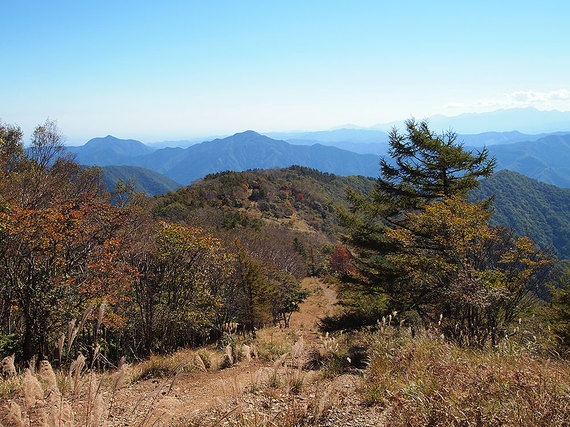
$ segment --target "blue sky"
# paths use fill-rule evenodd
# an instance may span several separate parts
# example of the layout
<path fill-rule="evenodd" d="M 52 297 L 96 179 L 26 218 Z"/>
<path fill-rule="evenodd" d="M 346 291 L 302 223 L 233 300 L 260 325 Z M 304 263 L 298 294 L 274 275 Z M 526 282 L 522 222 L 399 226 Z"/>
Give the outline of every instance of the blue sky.
<path fill-rule="evenodd" d="M 3 22 L 0 28 L 0 120 L 20 125 L 27 133 L 46 118 L 55 119 L 71 143 L 106 134 L 151 141 L 223 134 L 245 130 L 272 131 L 325 129 L 350 123 L 362 126 L 436 114 L 452 115 L 506 108 L 532 106 L 542 109 L 570 110 L 569 2 L 462 1 L 214 1 L 4 1 L 2 7 Z"/>

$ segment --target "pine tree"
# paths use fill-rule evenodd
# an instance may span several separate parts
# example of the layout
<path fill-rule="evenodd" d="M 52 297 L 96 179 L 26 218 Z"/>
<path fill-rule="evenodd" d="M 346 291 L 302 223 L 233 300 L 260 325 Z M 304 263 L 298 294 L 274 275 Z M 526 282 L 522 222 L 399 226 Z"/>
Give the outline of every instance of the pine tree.
<path fill-rule="evenodd" d="M 404 209 L 418 209 L 436 199 L 456 195 L 465 196 L 471 190 L 478 186 L 480 178 L 489 176 L 493 171 L 496 163 L 485 148 L 477 153 L 465 150 L 463 145 L 457 141 L 457 135 L 451 131 L 438 136 L 429 129 L 427 122 L 410 120 L 406 122 L 407 135 L 400 134 L 396 128 L 390 132 L 389 153 L 394 162 L 389 161 L 385 158 L 380 161 L 381 176 L 378 180 L 378 190 L 397 211 Z"/>
<path fill-rule="evenodd" d="M 401 299 L 397 283 L 404 273 L 390 258 L 401 250 L 399 243 L 385 233 L 387 228 L 406 228 L 407 213 L 420 210 L 429 203 L 451 196 L 464 196 L 479 184 L 479 179 L 491 175 L 496 162 L 485 149 L 477 152 L 468 151 L 457 140 L 457 135 L 451 131 L 439 136 L 430 130 L 427 123 L 410 120 L 406 122 L 406 134 L 401 134 L 395 129 L 390 133 L 389 152 L 391 159 L 382 159 L 380 163 L 380 174 L 376 187 L 370 194 L 363 196 L 348 188 L 347 195 L 351 206 L 349 210 L 340 210 L 340 217 L 348 232 L 344 239 L 352 246 L 357 273 L 352 276 L 353 288 L 374 298 L 384 299 L 388 296 L 388 306 L 393 309 L 405 310 L 410 308 L 408 303 Z"/>

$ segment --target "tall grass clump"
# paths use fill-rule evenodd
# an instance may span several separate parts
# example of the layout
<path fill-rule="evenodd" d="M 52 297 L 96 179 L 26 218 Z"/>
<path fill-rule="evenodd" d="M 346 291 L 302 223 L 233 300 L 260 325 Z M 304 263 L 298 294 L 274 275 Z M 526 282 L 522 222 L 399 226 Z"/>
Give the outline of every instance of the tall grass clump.
<path fill-rule="evenodd" d="M 381 405 L 387 409 L 389 422 L 394 425 L 563 425 L 570 419 L 570 371 L 567 361 L 547 359 L 529 351 L 507 353 L 493 348 L 464 348 L 445 341 L 434 333 L 425 332 L 414 338 L 401 332 L 372 333 L 369 337 L 369 363 L 360 391 L 363 401 L 369 405 Z"/>

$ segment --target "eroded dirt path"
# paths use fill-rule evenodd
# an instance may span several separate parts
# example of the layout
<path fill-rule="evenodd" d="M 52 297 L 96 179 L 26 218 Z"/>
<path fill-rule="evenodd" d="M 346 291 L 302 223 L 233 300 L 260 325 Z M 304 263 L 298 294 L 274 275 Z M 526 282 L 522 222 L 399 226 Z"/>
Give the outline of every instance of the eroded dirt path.
<path fill-rule="evenodd" d="M 284 375 L 283 370 L 295 363 L 299 365 L 302 354 L 295 354 L 286 361 L 287 355 L 277 362 L 273 362 L 255 358 L 250 361 L 241 361 L 232 367 L 212 372 L 179 374 L 175 377 L 163 379 L 151 379 L 135 383 L 118 391 L 109 417 L 111 425 L 173 425 L 178 420 L 188 420 L 197 418 L 200 413 L 213 408 L 222 408 L 233 402 L 239 402 L 244 393 L 253 391 L 262 384 L 266 384 L 271 377 Z M 301 286 L 310 291 L 310 295 L 304 303 L 300 305 L 300 312 L 292 314 L 290 329 L 272 329 L 270 339 L 283 340 L 285 335 L 291 336 L 293 331 L 299 344 L 293 350 L 298 353 L 306 353 L 308 349 L 320 345 L 320 335 L 317 328 L 319 319 L 334 312 L 336 300 L 336 292 L 316 278 L 305 278 Z"/>

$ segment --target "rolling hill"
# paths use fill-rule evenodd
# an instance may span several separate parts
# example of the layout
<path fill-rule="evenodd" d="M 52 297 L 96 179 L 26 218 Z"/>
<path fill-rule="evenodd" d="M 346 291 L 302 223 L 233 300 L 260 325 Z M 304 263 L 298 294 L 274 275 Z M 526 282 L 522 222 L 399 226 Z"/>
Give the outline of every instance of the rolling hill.
<path fill-rule="evenodd" d="M 223 224 L 248 224 L 252 219 L 261 218 L 296 223 L 303 222 L 308 229 L 332 231 L 338 227 L 333 206 L 344 203 L 344 189 L 350 185 L 362 193 L 368 193 L 373 187 L 375 180 L 361 176 L 349 176 L 343 177 L 300 166 L 264 170 L 258 169 L 241 172 L 225 171 L 208 175 L 189 186 L 180 188 L 179 184 L 160 174 L 140 167 L 120 166 L 107 166 L 102 168 L 108 189 L 112 190 L 119 179 L 126 181 L 132 177 L 137 183 L 136 191 L 146 191 L 149 196 L 159 195 L 154 214 L 175 220 L 185 220 L 194 215 L 199 215 L 201 221 L 206 221 L 216 226 Z M 493 224 L 506 227 L 521 235 L 527 235 L 541 245 L 552 248 L 561 259 L 570 259 L 570 189 L 564 189 L 532 179 L 513 171 L 503 170 L 483 181 L 470 195 L 471 200 L 479 200 L 495 195 Z"/>
<path fill-rule="evenodd" d="M 363 194 L 370 192 L 375 183 L 375 179 L 359 176 L 351 176 L 343 177 L 300 166 L 292 166 L 287 168 L 236 172 L 227 171 L 209 175 L 191 185 L 165 195 L 155 198 L 154 215 L 170 220 L 191 222 L 188 218 L 197 218 L 196 222 L 220 228 L 229 228 L 252 225 L 261 219 L 283 225 L 289 229 L 298 229 L 303 231 L 328 233 L 338 230 L 338 220 L 334 207 L 346 203 L 345 190 L 348 185 Z"/>

